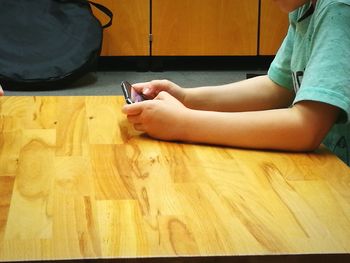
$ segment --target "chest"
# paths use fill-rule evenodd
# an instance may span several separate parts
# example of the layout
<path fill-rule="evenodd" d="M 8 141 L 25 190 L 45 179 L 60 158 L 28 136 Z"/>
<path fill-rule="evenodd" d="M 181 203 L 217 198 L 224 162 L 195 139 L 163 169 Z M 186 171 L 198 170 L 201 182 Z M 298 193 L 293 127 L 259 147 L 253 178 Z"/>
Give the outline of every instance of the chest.
<path fill-rule="evenodd" d="M 310 57 L 313 51 L 314 35 L 314 24 L 313 19 L 309 18 L 305 20 L 296 24 L 295 31 L 293 47 L 293 51 L 291 59 L 291 68 L 293 72 L 304 71 L 310 59 Z"/>

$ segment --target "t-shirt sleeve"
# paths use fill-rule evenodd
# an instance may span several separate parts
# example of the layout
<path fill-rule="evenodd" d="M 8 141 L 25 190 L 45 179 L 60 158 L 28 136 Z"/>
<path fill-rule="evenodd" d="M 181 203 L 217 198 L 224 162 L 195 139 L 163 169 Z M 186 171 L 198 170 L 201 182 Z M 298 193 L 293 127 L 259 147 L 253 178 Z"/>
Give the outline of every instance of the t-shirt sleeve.
<path fill-rule="evenodd" d="M 283 41 L 275 57 L 270 66 L 268 71 L 268 75 L 271 80 L 279 85 L 293 91 L 293 82 L 291 68 L 291 59 L 293 51 L 294 36 L 295 32 L 295 27 L 291 24 L 289 27 L 287 35 Z"/>
<path fill-rule="evenodd" d="M 342 111 L 340 122 L 350 122 L 350 5 L 338 2 L 329 5 L 322 10 L 316 21 L 314 30 L 314 37 L 309 41 L 312 41 L 312 47 L 309 61 L 306 66 L 302 82 L 299 91 L 297 92 L 294 104 L 304 100 L 309 100 L 322 102 L 339 107 Z"/>

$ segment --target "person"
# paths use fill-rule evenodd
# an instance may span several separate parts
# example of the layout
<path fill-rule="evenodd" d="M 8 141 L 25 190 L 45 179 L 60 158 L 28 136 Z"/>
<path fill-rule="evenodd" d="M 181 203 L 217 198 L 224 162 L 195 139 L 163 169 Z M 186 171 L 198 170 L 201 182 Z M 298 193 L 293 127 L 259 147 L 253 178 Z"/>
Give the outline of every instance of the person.
<path fill-rule="evenodd" d="M 0 86 L 0 96 L 3 96 L 4 94 L 1 84 Z"/>
<path fill-rule="evenodd" d="M 123 106 L 122 110 L 135 129 L 146 133 L 156 139 L 221 145 L 246 148 L 306 152 L 316 150 L 322 142 L 349 165 L 350 115 L 350 0 L 275 0 L 281 9 L 289 13 L 289 30 L 266 75 L 244 80 L 234 83 L 218 86 L 191 88 L 183 88 L 167 80 L 154 80 L 149 82 L 133 84 L 133 89 L 150 100 Z"/>

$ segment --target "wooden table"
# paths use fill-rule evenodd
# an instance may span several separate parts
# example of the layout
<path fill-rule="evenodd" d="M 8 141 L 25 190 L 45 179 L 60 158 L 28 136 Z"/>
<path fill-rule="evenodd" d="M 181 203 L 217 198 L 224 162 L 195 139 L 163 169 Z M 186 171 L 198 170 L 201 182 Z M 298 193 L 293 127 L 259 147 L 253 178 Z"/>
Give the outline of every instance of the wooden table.
<path fill-rule="evenodd" d="M 306 154 L 260 151 L 156 141 L 134 131 L 121 112 L 123 97 L 105 97 L 1 97 L 0 103 L 0 261 L 103 258 L 157 258 L 166 262 L 172 259 L 203 262 L 204 257 L 231 262 L 243 255 L 318 255 L 324 258 L 324 253 L 348 259 L 350 248 L 350 168 L 322 147 L 314 153 Z"/>

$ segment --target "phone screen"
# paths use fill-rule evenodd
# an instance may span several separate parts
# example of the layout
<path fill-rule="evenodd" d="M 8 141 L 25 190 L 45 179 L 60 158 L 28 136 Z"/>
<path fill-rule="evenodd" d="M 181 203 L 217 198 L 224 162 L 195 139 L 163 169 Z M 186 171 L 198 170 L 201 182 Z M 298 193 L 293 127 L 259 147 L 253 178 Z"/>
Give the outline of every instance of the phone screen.
<path fill-rule="evenodd" d="M 125 81 L 124 81 L 121 83 L 121 87 L 126 101 L 126 103 L 131 104 L 137 102 L 143 101 L 145 99 L 133 89 L 131 84 L 129 82 Z"/>

